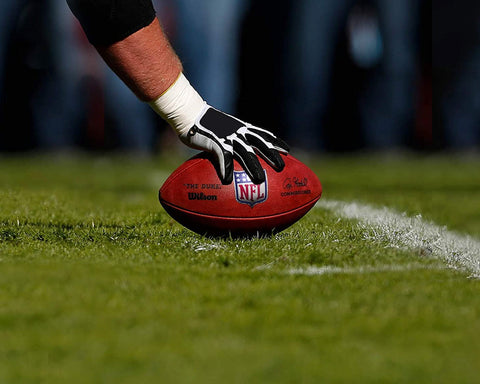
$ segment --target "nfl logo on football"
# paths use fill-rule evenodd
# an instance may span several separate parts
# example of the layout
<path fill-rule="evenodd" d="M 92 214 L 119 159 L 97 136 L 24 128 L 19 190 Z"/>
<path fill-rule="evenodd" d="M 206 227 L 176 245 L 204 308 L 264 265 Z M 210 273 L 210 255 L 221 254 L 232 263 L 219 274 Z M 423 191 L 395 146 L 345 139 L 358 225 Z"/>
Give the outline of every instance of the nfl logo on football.
<path fill-rule="evenodd" d="M 248 176 L 245 171 L 234 171 L 235 192 L 236 196 L 236 200 L 240 203 L 247 204 L 252 207 L 257 204 L 266 201 L 268 194 L 267 176 L 265 172 L 265 182 L 258 185 L 253 183 Z"/>

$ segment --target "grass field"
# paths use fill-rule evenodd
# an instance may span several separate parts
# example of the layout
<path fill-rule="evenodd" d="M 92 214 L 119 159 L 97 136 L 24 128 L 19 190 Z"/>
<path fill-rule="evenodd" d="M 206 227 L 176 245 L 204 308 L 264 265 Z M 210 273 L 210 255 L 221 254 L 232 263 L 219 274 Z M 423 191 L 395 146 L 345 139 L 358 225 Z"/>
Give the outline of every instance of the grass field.
<path fill-rule="evenodd" d="M 157 201 L 157 191 L 170 172 L 180 164 L 182 158 L 133 161 L 116 157 L 88 157 L 62 158 L 33 156 L 0 158 L 0 383 L 411 383 L 478 383 L 480 362 L 480 281 L 467 269 L 455 269 L 428 247 L 394 246 L 376 230 L 319 205 L 297 224 L 272 238 L 248 240 L 217 240 L 204 238 L 185 229 L 170 219 Z M 437 156 L 384 159 L 372 156 L 310 158 L 307 163 L 317 172 L 324 186 L 323 202 L 355 202 L 374 208 L 385 207 L 409 218 L 421 214 L 423 222 L 442 227 L 459 238 L 467 234 L 475 245 L 480 237 L 480 160 Z"/>

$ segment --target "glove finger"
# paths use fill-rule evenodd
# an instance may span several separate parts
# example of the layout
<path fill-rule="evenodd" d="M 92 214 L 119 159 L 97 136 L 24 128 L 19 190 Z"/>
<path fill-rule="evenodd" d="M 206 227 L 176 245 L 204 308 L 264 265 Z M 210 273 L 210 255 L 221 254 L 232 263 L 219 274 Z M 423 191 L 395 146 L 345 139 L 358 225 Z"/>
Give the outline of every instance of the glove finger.
<path fill-rule="evenodd" d="M 254 133 L 259 136 L 264 140 L 267 142 L 271 143 L 275 148 L 277 150 L 283 153 L 288 153 L 290 149 L 287 143 L 281 139 L 277 137 L 270 132 L 266 130 L 256 127 L 252 126 L 248 127 L 248 132 L 250 132 Z"/>
<path fill-rule="evenodd" d="M 282 171 L 284 169 L 285 165 L 284 161 L 277 150 L 275 149 L 273 145 L 265 141 L 261 138 L 253 134 L 247 133 L 245 136 L 247 140 L 250 145 L 257 149 L 258 153 L 278 172 Z"/>
<path fill-rule="evenodd" d="M 254 151 L 248 144 L 244 142 L 242 138 L 235 138 L 233 141 L 233 149 L 235 157 L 247 174 L 252 182 L 255 184 L 260 184 L 265 182 L 265 172 L 260 163 Z"/>
<path fill-rule="evenodd" d="M 231 145 L 222 146 L 214 144 L 212 147 L 212 151 L 217 159 L 218 171 L 222 184 L 227 185 L 232 183 L 233 179 L 233 171 L 234 167 L 233 158 L 233 150 L 229 150 L 224 147 L 231 148 Z"/>
<path fill-rule="evenodd" d="M 223 154 L 223 158 L 221 161 L 219 158 L 219 164 L 221 165 L 223 159 L 223 175 L 221 172 L 220 178 L 223 185 L 228 185 L 232 183 L 233 179 L 234 162 L 233 161 L 234 158 L 232 153 L 228 152 L 224 152 Z"/>
<path fill-rule="evenodd" d="M 186 135 L 180 136 L 182 141 L 189 146 L 196 149 L 205 150 L 214 154 L 217 160 L 217 172 L 223 185 L 230 184 L 233 180 L 233 151 L 232 144 L 229 140 L 220 139 L 207 130 L 200 129 L 195 126 Z"/>

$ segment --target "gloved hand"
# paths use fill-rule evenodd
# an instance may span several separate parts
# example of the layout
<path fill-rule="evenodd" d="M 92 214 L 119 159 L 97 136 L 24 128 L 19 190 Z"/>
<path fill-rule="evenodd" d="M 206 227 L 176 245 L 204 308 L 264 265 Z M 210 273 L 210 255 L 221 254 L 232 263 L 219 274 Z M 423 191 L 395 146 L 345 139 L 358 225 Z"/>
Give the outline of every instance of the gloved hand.
<path fill-rule="evenodd" d="M 175 131 L 181 140 L 188 146 L 213 153 L 218 160 L 220 177 L 223 184 L 230 184 L 233 180 L 234 157 L 241 164 L 253 183 L 259 184 L 265 181 L 265 174 L 257 157 L 257 153 L 265 159 L 275 170 L 280 171 L 284 168 L 284 163 L 280 155 L 289 151 L 288 145 L 266 130 L 254 126 L 213 108 L 205 101 L 191 85 L 182 72 L 176 81 L 171 85 L 169 89 L 149 104 Z"/>
<path fill-rule="evenodd" d="M 218 158 L 221 180 L 223 184 L 230 184 L 233 179 L 233 161 L 234 157 L 241 164 L 253 183 L 259 184 L 265 181 L 265 174 L 257 157 L 256 152 L 270 165 L 277 171 L 281 171 L 285 164 L 279 153 L 288 153 L 289 149 L 288 145 L 268 131 L 254 126 L 213 108 L 205 103 L 205 107 L 197 118 L 193 127 L 178 136 L 185 144 L 193 148 L 211 152 Z"/>

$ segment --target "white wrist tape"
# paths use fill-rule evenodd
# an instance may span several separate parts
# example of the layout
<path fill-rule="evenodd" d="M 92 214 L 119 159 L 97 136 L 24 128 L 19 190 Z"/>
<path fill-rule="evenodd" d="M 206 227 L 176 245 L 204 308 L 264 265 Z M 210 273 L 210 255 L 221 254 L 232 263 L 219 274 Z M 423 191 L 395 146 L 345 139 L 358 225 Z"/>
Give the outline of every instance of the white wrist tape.
<path fill-rule="evenodd" d="M 180 135 L 185 134 L 195 123 L 198 116 L 207 108 L 207 104 L 192 86 L 182 73 L 172 86 L 168 90 L 155 100 L 148 103 L 156 113 L 157 113 Z"/>

